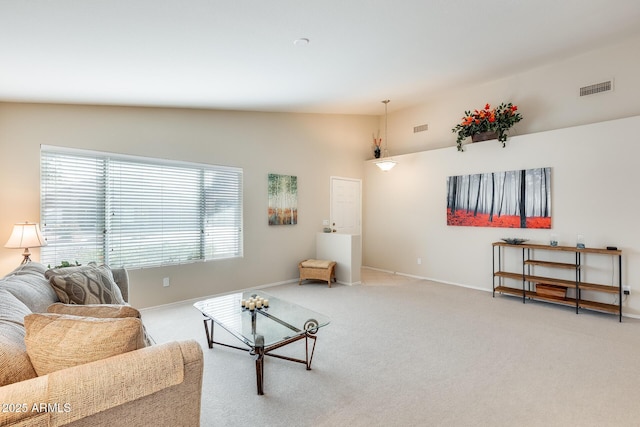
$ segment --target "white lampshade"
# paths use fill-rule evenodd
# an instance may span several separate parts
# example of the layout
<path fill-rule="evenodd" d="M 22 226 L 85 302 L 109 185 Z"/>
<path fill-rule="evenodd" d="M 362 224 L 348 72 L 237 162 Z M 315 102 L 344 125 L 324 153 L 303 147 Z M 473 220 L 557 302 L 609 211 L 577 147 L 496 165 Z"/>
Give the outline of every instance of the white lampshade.
<path fill-rule="evenodd" d="M 382 170 L 383 171 L 389 171 L 398 163 L 395 161 L 387 158 L 380 161 L 376 162 L 375 161 L 376 166 Z"/>
<path fill-rule="evenodd" d="M 37 223 L 33 223 L 25 222 L 25 223 L 14 224 L 12 233 L 5 246 L 7 248 L 23 248 L 24 250 L 23 257 L 24 255 L 23 263 L 30 261 L 30 257 L 29 248 L 46 246 L 47 244 L 41 233 Z"/>

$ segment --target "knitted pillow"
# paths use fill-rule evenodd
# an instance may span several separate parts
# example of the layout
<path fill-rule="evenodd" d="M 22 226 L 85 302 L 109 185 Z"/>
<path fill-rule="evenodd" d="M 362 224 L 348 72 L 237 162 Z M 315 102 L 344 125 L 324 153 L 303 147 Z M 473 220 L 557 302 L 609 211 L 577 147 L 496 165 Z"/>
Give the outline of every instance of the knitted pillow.
<path fill-rule="evenodd" d="M 119 289 L 113 278 L 111 271 L 107 266 L 98 266 L 92 263 L 86 266 L 48 270 L 45 274 L 61 302 L 65 303 L 80 304 L 126 304 Z"/>
<path fill-rule="evenodd" d="M 6 290 L 0 289 L 0 387 L 6 385 L 17 382 L 36 377 L 36 373 L 27 354 L 24 340 L 25 334 L 25 329 L 23 323 L 24 317 L 32 313 L 27 306 Z"/>
<path fill-rule="evenodd" d="M 96 318 L 54 314 L 33 314 L 26 316 L 24 320 L 26 331 L 25 342 L 28 356 L 36 372 L 40 376 L 59 370 L 107 358 L 116 355 L 139 349 L 144 347 L 141 319 L 131 317 L 102 319 Z"/>

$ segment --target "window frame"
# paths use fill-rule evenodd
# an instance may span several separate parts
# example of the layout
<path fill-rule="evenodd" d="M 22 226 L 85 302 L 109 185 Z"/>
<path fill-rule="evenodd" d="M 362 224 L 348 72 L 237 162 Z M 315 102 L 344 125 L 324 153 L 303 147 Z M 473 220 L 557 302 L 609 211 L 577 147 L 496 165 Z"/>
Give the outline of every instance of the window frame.
<path fill-rule="evenodd" d="M 40 185 L 42 233 L 49 244 L 41 249 L 42 262 L 54 265 L 63 261 L 84 263 L 91 261 L 131 268 L 147 268 L 243 257 L 243 177 L 243 168 L 164 159 L 47 145 L 41 145 L 40 155 L 41 169 Z M 184 198 L 181 189 L 183 185 L 192 188 Z M 142 187 L 151 183 L 163 188 Z M 85 248 L 81 243 L 84 238 L 88 242 Z M 130 226 L 140 220 L 140 227 Z M 135 210 L 148 215 L 135 215 Z M 178 236 L 186 236 L 184 241 L 178 240 Z M 126 247 L 116 244 L 127 241 Z M 166 238 L 172 232 L 175 239 Z M 63 234 L 68 243 L 61 242 Z"/>

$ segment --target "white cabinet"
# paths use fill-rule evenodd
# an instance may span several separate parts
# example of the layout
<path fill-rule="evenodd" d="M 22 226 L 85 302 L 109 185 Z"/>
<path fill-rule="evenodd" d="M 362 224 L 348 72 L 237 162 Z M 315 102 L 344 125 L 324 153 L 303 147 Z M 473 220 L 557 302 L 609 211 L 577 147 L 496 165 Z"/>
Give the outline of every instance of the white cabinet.
<path fill-rule="evenodd" d="M 336 279 L 338 283 L 349 285 L 361 284 L 361 270 L 362 258 L 361 235 L 334 233 L 317 233 L 316 246 L 316 259 L 323 259 L 336 261 Z"/>

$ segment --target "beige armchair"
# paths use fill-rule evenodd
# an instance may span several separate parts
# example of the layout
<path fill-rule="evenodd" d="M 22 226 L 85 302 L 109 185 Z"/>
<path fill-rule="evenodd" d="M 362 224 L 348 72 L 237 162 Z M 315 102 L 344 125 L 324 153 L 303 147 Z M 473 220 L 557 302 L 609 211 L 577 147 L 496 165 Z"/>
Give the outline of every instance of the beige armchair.
<path fill-rule="evenodd" d="M 0 414 L 0 426 L 83 426 L 92 427 L 122 425 L 149 426 L 199 426 L 203 367 L 203 354 L 198 342 L 190 340 L 153 346 L 101 360 L 61 370 L 42 376 L 0 387 L 0 402 L 7 406 Z"/>

